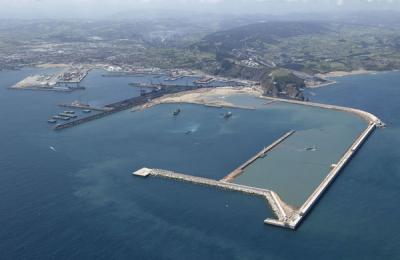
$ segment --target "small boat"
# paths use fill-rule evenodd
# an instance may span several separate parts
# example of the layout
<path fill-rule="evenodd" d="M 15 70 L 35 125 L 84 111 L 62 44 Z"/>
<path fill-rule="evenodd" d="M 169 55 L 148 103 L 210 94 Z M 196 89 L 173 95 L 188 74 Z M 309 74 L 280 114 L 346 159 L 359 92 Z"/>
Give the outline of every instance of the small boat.
<path fill-rule="evenodd" d="M 71 114 L 71 115 L 76 113 L 74 112 L 76 111 L 64 111 L 65 114 Z"/>
<path fill-rule="evenodd" d="M 233 115 L 232 112 L 228 111 L 230 112 L 228 112 L 224 114 L 224 118 L 227 119 L 231 117 Z"/>
<path fill-rule="evenodd" d="M 52 124 L 57 123 L 57 120 L 53 119 L 49 119 L 47 122 Z"/>
<path fill-rule="evenodd" d="M 306 146 L 305 151 L 313 151 L 311 152 L 316 151 L 317 151 L 317 147 L 315 146 L 311 146 L 313 147 L 307 147 Z"/>
<path fill-rule="evenodd" d="M 92 111 L 88 109 L 86 109 L 81 112 L 85 113 L 91 113 Z"/>
<path fill-rule="evenodd" d="M 175 116 L 179 115 L 181 111 L 182 110 L 178 109 L 174 111 L 173 114 Z"/>
<path fill-rule="evenodd" d="M 187 135 L 191 135 L 193 133 L 192 130 L 188 130 L 188 131 L 184 133 Z"/>

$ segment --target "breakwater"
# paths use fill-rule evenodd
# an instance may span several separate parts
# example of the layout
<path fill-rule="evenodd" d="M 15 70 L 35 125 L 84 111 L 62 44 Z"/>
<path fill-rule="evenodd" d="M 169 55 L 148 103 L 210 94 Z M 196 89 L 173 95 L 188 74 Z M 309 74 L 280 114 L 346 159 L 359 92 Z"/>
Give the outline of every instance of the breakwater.
<path fill-rule="evenodd" d="M 155 176 L 197 184 L 210 186 L 227 190 L 236 191 L 251 195 L 261 196 L 265 198 L 275 215 L 277 219 L 268 218 L 263 221 L 267 224 L 292 229 L 296 229 L 312 208 L 318 201 L 333 182 L 338 175 L 350 161 L 370 135 L 377 127 L 384 127 L 385 125 L 381 120 L 372 114 L 361 110 L 350 108 L 314 103 L 304 102 L 289 100 L 277 99 L 273 98 L 274 101 L 279 101 L 322 108 L 327 109 L 331 109 L 355 114 L 368 122 L 368 127 L 361 133 L 347 150 L 337 163 L 331 165 L 331 169 L 323 180 L 302 205 L 299 209 L 291 206 L 281 199 L 275 191 L 231 183 L 233 179 L 243 173 L 243 169 L 250 165 L 259 158 L 266 155 L 266 153 L 288 138 L 294 131 L 289 132 L 269 146 L 258 153 L 247 161 L 234 171 L 221 180 L 215 180 L 182 174 L 161 170 L 156 170 L 138 171 L 133 174 L 144 177 L 151 176 Z"/>
<path fill-rule="evenodd" d="M 350 147 L 343 156 L 338 162 L 337 164 L 332 165 L 332 169 L 329 173 L 317 188 L 300 208 L 298 211 L 299 216 L 303 216 L 308 213 L 322 195 L 324 191 L 326 191 L 329 186 L 334 180 L 341 171 L 347 164 L 364 143 L 372 132 L 378 127 L 375 124 L 371 123 L 360 135 Z M 302 218 L 292 219 L 291 225 L 295 227 L 299 224 Z"/>
<path fill-rule="evenodd" d="M 371 113 L 358 109 L 353 108 L 334 105 L 317 103 L 313 102 L 308 102 L 295 100 L 270 97 L 261 96 L 260 98 L 277 101 L 281 102 L 308 106 L 320 108 L 333 110 L 351 113 L 356 115 L 362 118 L 369 123 L 373 123 L 376 126 L 381 128 L 386 126 L 384 122 L 383 122 L 377 117 Z"/>
<path fill-rule="evenodd" d="M 143 168 L 133 173 L 134 176 L 145 177 L 152 176 L 169 179 L 201 185 L 209 186 L 229 191 L 239 192 L 250 195 L 254 196 L 258 196 L 266 200 L 269 204 L 277 219 L 266 219 L 267 222 L 273 225 L 281 226 L 282 227 L 286 227 L 287 221 L 294 213 L 293 209 L 284 203 L 275 192 L 269 190 L 252 187 L 221 181 L 214 180 L 206 178 L 183 174 L 165 170 L 157 169 L 153 169 Z"/>

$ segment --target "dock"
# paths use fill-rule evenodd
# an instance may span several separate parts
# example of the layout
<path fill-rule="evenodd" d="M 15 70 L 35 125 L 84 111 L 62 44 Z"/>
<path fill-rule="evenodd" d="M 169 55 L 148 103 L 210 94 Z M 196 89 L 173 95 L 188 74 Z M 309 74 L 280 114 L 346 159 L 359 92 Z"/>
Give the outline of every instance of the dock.
<path fill-rule="evenodd" d="M 79 83 L 83 81 L 88 75 L 91 70 L 91 68 L 76 68 L 72 67 L 62 72 L 58 75 L 57 76 L 57 82 L 60 83 L 68 84 L 69 83 Z"/>
<path fill-rule="evenodd" d="M 78 85 L 88 74 L 91 68 L 87 67 L 73 67 L 73 66 L 58 72 L 48 75 L 31 75 L 20 81 L 11 87 L 9 89 L 28 90 L 51 91 L 67 92 L 71 92 L 75 90 L 85 89 L 86 88 Z M 67 85 L 72 83 L 77 85 L 75 87 Z"/>

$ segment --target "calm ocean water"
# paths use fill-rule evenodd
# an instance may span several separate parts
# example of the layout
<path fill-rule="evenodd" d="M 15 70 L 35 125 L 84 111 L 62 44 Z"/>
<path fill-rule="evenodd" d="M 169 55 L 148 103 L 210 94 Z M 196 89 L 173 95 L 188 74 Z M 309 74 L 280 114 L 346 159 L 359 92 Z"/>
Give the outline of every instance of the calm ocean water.
<path fill-rule="evenodd" d="M 253 197 L 154 178 L 145 180 L 132 177 L 129 173 L 143 166 L 164 168 L 212 178 L 220 178 L 292 127 L 295 121 L 297 128 L 307 128 L 307 123 L 301 120 L 282 120 L 283 116 L 290 119 L 297 118 L 296 111 L 261 111 L 235 110 L 232 120 L 222 120 L 223 110 L 192 105 L 179 105 L 183 111 L 176 120 L 170 114 L 178 105 L 162 105 L 139 113 L 124 112 L 84 125 L 61 132 L 52 132 L 46 122 L 47 117 L 61 110 L 57 104 L 78 99 L 97 104 L 109 103 L 101 95 L 108 85 L 124 95 L 137 95 L 137 91 L 125 85 L 133 79 L 116 79 L 120 83 L 92 75 L 84 83 L 88 88 L 85 92 L 65 93 L 11 91 L 5 88 L 36 70 L 0 72 L 0 227 L 0 259 L 310 259 L 396 259 L 400 253 L 399 210 L 396 205 L 400 198 L 400 130 L 400 98 L 400 72 L 342 78 L 336 86 L 313 91 L 311 99 L 324 102 L 358 107 L 375 113 L 388 124 L 388 128 L 376 131 L 336 181 L 296 232 L 264 225 L 262 221 L 272 214 L 263 201 Z M 189 130 L 194 133 L 185 136 Z"/>

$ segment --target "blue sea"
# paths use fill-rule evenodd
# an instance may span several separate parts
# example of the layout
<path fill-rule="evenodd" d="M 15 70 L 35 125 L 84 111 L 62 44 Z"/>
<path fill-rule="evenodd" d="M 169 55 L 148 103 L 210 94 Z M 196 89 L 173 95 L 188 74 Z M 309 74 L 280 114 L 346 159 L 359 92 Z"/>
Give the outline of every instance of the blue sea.
<path fill-rule="evenodd" d="M 308 122 L 299 119 L 295 110 L 250 110 L 234 109 L 231 120 L 222 119 L 226 110 L 195 105 L 167 104 L 136 112 L 124 111 L 99 120 L 60 132 L 53 131 L 46 121 L 52 115 L 63 111 L 57 104 L 80 100 L 96 105 L 110 103 L 121 98 L 138 95 L 138 91 L 126 84 L 144 79 L 100 77 L 101 72 L 95 71 L 81 83 L 88 89 L 71 93 L 20 91 L 6 89 L 26 76 L 43 71 L 36 69 L 26 69 L 19 71 L 1 71 L 0 77 L 0 259 L 311 259 L 397 259 L 400 254 L 400 211 L 397 206 L 400 196 L 400 101 L 400 73 L 394 72 L 339 78 L 336 85 L 310 91 L 309 96 L 313 101 L 357 107 L 374 113 L 387 124 L 387 128 L 376 131 L 341 174 L 304 221 L 298 230 L 292 231 L 265 225 L 262 220 L 273 215 L 263 200 L 250 196 L 156 178 L 144 179 L 132 177 L 131 172 L 142 167 L 160 168 L 217 179 L 221 178 L 259 151 L 295 126 L 299 129 L 307 129 Z M 178 106 L 183 111 L 176 119 L 170 115 Z"/>

